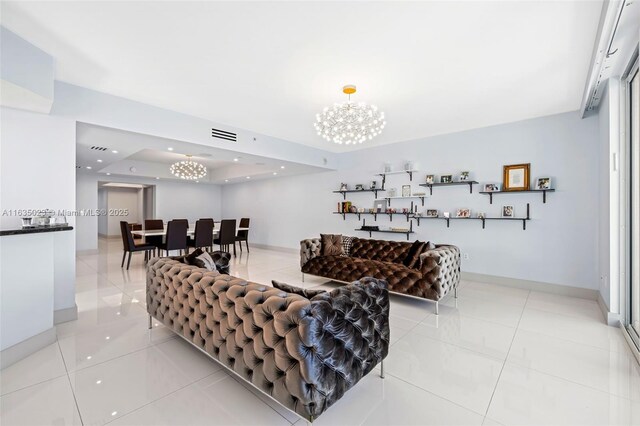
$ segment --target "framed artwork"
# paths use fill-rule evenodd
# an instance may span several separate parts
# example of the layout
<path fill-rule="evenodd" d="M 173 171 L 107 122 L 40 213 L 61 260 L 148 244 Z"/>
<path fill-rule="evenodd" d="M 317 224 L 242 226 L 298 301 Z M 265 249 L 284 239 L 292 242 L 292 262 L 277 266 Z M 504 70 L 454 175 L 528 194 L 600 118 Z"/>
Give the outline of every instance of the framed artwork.
<path fill-rule="evenodd" d="M 426 217 L 438 217 L 438 210 L 436 209 L 428 209 L 426 212 Z"/>
<path fill-rule="evenodd" d="M 525 164 L 507 165 L 503 166 L 503 191 L 520 191 L 529 190 L 530 186 L 530 162 Z"/>
<path fill-rule="evenodd" d="M 426 184 L 431 184 L 435 183 L 435 175 L 426 175 Z"/>
<path fill-rule="evenodd" d="M 540 190 L 546 190 L 551 189 L 551 178 L 547 177 L 541 177 L 536 180 L 536 184 L 535 189 Z"/>
<path fill-rule="evenodd" d="M 511 218 L 515 217 L 514 205 L 503 205 L 502 208 L 502 212 L 501 216 L 507 218 Z"/>
<path fill-rule="evenodd" d="M 453 179 L 452 180 L 452 175 L 442 175 L 440 179 L 440 183 L 452 183 Z"/>
<path fill-rule="evenodd" d="M 402 197 L 410 197 L 411 195 L 411 185 L 403 185 L 402 188 Z"/>
<path fill-rule="evenodd" d="M 489 183 L 484 185 L 484 192 L 496 192 L 500 191 L 500 185 L 498 184 L 493 183 Z"/>
<path fill-rule="evenodd" d="M 383 199 L 379 200 L 375 200 L 374 203 L 374 211 L 377 213 L 381 213 L 386 211 L 387 205 L 387 201 L 386 199 Z"/>
<path fill-rule="evenodd" d="M 456 217 L 459 218 L 469 218 L 471 217 L 471 213 L 470 209 L 466 208 L 460 208 L 462 209 L 457 209 L 456 213 Z"/>
<path fill-rule="evenodd" d="M 362 184 L 356 184 L 355 187 L 356 190 L 361 191 L 365 189 L 364 185 Z"/>
<path fill-rule="evenodd" d="M 468 171 L 462 171 L 459 178 L 459 181 L 463 182 L 464 181 L 469 181 L 470 179 L 470 172 Z"/>

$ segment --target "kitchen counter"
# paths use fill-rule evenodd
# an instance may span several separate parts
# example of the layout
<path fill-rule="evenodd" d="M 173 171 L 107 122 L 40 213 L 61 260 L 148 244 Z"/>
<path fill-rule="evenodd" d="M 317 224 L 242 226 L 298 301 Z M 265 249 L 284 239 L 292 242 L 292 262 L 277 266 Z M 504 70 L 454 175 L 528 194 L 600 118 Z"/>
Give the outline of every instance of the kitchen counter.
<path fill-rule="evenodd" d="M 42 225 L 44 226 L 39 226 L 20 228 L 14 229 L 0 230 L 0 236 L 14 235 L 39 233 L 54 232 L 73 230 L 73 227 L 68 225 Z"/>

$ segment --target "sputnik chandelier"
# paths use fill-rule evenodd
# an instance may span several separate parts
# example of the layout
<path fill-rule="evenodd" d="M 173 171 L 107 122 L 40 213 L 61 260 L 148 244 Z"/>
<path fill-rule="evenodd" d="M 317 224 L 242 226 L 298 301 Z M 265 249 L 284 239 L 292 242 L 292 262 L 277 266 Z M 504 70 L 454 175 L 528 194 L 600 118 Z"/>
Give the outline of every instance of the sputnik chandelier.
<path fill-rule="evenodd" d="M 182 179 L 189 180 L 195 180 L 203 178 L 207 173 L 206 167 L 201 164 L 191 160 L 192 155 L 186 155 L 187 160 L 180 161 L 175 163 L 170 166 L 170 172 L 175 176 Z"/>
<path fill-rule="evenodd" d="M 385 126 L 384 113 L 378 110 L 375 105 L 369 105 L 362 102 L 358 103 L 352 102 L 350 98 L 356 91 L 356 87 L 352 85 L 343 86 L 343 93 L 347 94 L 349 98 L 347 102 L 341 104 L 337 103 L 330 107 L 325 107 L 322 113 L 316 115 L 316 123 L 314 123 L 318 135 L 329 141 L 339 144 L 351 144 L 362 143 L 367 140 L 369 140 L 381 133 Z"/>

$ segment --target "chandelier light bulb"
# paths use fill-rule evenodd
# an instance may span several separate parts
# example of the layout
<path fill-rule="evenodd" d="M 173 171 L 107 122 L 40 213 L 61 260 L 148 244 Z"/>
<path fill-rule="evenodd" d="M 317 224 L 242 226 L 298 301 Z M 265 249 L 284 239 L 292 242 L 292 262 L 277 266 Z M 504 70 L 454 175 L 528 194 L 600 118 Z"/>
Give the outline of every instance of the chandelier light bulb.
<path fill-rule="evenodd" d="M 170 172 L 175 176 L 181 179 L 190 180 L 197 180 L 202 178 L 206 176 L 207 172 L 206 167 L 201 164 L 191 160 L 191 155 L 187 155 L 187 160 L 180 161 L 173 164 L 170 168 Z"/>

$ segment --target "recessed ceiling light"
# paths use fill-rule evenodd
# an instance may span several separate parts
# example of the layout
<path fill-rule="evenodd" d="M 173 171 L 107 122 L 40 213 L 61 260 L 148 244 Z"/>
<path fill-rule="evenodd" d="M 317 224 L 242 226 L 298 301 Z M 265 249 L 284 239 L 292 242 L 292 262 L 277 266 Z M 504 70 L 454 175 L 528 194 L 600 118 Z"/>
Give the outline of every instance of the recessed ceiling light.
<path fill-rule="evenodd" d="M 239 158 L 234 158 L 233 160 L 234 162 L 238 162 L 239 160 Z"/>
<path fill-rule="evenodd" d="M 195 183 L 199 183 L 199 180 L 196 180 Z"/>
<path fill-rule="evenodd" d="M 98 385 L 100 385 L 102 382 L 102 380 L 97 380 L 96 383 Z"/>
<path fill-rule="evenodd" d="M 277 175 L 277 172 L 273 172 L 273 175 Z"/>
<path fill-rule="evenodd" d="M 284 165 L 279 167 L 282 169 L 285 169 L 285 166 Z"/>
<path fill-rule="evenodd" d="M 171 147 L 168 147 L 169 152 L 170 151 L 173 151 L 175 149 Z"/>
<path fill-rule="evenodd" d="M 154 178 L 157 180 L 158 180 L 161 178 L 159 177 Z"/>
<path fill-rule="evenodd" d="M 225 179 L 225 182 L 229 182 L 229 180 L 227 179 Z"/>
<path fill-rule="evenodd" d="M 100 163 L 104 162 L 100 159 L 97 159 L 98 164 L 99 163 Z"/>
<path fill-rule="evenodd" d="M 119 152 L 117 150 L 113 150 L 111 151 L 113 154 L 117 154 Z"/>
<path fill-rule="evenodd" d="M 110 173 L 106 173 L 106 175 L 110 176 L 112 174 Z"/>
<path fill-rule="evenodd" d="M 246 179 L 250 179 L 250 176 L 247 176 Z"/>
<path fill-rule="evenodd" d="M 85 167 L 90 170 L 93 168 L 90 166 Z"/>

